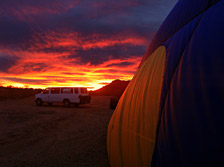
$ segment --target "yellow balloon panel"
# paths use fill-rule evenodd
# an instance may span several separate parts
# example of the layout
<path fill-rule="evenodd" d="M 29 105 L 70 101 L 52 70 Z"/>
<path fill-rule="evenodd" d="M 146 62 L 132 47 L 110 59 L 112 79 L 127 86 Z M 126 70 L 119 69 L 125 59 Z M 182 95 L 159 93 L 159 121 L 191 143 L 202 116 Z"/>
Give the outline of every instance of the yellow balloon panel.
<path fill-rule="evenodd" d="M 166 54 L 166 50 L 163 45 L 155 50 L 151 56 L 145 61 L 137 71 L 134 77 L 130 83 L 121 97 L 108 126 L 107 142 L 107 146 L 110 163 L 111 167 L 129 167 L 133 166 L 135 167 L 148 166 L 152 166 L 150 165 L 155 144 L 156 130 L 159 111 L 160 100 L 163 78 Z"/>

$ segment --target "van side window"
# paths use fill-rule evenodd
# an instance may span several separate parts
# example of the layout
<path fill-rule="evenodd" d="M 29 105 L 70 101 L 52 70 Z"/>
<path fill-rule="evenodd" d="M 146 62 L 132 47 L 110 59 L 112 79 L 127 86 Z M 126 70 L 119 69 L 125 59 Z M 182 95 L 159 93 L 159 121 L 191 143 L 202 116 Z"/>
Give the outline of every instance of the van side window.
<path fill-rule="evenodd" d="M 78 88 L 75 88 L 75 94 L 78 94 Z"/>
<path fill-rule="evenodd" d="M 73 89 L 71 88 L 61 88 L 61 93 L 64 94 L 72 94 L 73 93 Z"/>
<path fill-rule="evenodd" d="M 60 88 L 51 88 L 51 94 L 59 94 L 60 90 Z"/>

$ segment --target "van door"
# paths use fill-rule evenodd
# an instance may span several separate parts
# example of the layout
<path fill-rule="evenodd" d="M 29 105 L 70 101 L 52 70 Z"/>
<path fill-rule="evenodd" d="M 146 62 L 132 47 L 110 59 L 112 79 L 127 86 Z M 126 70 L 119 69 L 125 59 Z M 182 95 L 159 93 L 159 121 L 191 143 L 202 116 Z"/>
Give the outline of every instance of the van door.
<path fill-rule="evenodd" d="M 73 89 L 74 88 L 68 88 L 64 87 L 66 88 L 61 88 L 61 95 L 60 100 L 63 101 L 64 99 L 68 99 L 70 102 L 74 102 Z"/>
<path fill-rule="evenodd" d="M 43 90 L 42 94 L 41 99 L 43 102 L 48 102 L 49 100 L 49 95 L 50 91 L 47 87 L 47 89 Z"/>
<path fill-rule="evenodd" d="M 60 99 L 60 88 L 51 88 L 50 91 L 49 98 L 49 102 L 61 102 Z"/>
<path fill-rule="evenodd" d="M 80 103 L 79 94 L 80 96 L 79 88 L 74 88 L 74 100 L 76 103 Z"/>

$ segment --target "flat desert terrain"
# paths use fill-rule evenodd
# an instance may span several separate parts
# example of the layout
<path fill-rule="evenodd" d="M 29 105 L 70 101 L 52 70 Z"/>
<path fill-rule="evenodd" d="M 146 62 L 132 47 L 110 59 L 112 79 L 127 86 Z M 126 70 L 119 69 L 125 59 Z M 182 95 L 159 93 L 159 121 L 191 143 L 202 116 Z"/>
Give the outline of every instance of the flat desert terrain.
<path fill-rule="evenodd" d="M 8 100 L 0 101 L 0 167 L 83 167 L 108 167 L 109 165 L 107 154 L 106 145 L 107 126 L 114 111 L 109 109 L 109 97 L 92 96 L 91 104 L 83 105 L 76 107 L 65 108 L 60 104 L 56 104 L 52 106 L 45 105 L 40 107 L 35 105 L 34 97 L 16 100 Z"/>

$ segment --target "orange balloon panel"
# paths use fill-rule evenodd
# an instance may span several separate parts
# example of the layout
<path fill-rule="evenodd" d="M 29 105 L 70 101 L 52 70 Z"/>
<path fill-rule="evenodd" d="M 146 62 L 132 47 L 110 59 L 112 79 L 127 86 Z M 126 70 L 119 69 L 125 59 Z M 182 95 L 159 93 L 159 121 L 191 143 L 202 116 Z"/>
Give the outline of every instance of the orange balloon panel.
<path fill-rule="evenodd" d="M 151 166 L 152 155 L 154 150 L 156 134 L 157 121 L 159 112 L 160 98 L 162 86 L 164 69 L 165 64 L 166 50 L 163 45 L 156 50 L 154 52 L 141 66 L 136 73 L 134 77 L 124 92 L 110 121 L 108 129 L 107 144 L 109 158 L 111 167 L 115 167 L 146 166 Z"/>

